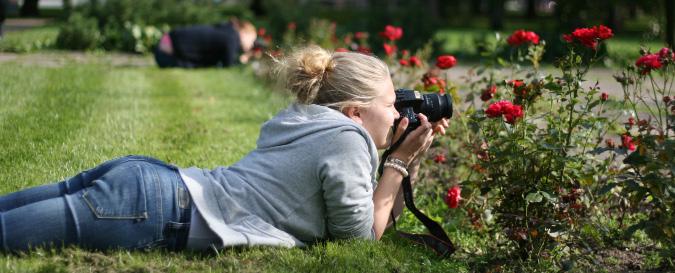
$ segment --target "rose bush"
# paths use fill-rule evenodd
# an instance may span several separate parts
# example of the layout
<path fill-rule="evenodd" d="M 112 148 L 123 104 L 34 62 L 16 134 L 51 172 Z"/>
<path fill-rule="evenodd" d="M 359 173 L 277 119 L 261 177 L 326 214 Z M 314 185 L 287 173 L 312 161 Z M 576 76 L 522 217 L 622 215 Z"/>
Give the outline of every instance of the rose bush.
<path fill-rule="evenodd" d="M 675 253 L 675 130 L 675 104 L 672 97 L 675 78 L 675 57 L 671 48 L 663 48 L 656 55 L 646 52 L 635 62 L 635 66 L 629 66 L 614 77 L 621 83 L 624 94 L 624 102 L 630 110 L 632 115 L 626 123 L 621 137 L 622 148 L 630 152 L 622 162 L 626 165 L 618 172 L 616 181 L 606 186 L 602 192 L 617 192 L 616 197 L 635 210 L 639 208 L 645 209 L 646 218 L 627 228 L 628 235 L 643 229 L 653 240 L 661 242 L 665 248 L 666 256 L 671 258 Z"/>
<path fill-rule="evenodd" d="M 618 204 L 631 204 L 634 213 L 644 213 L 648 217 L 629 230 L 645 229 L 654 239 L 672 247 L 673 153 L 673 114 L 675 110 L 672 93 L 674 53 L 668 48 L 652 54 L 647 52 L 622 74 L 615 77 L 623 84 L 626 100 L 623 104 L 595 85 L 584 85 L 587 73 L 592 65 L 602 60 L 599 49 L 603 41 L 613 36 L 612 30 L 604 26 L 581 28 L 561 37 L 568 45 L 566 54 L 557 58 L 555 75 L 542 73 L 538 67 L 547 43 L 533 31 L 518 30 L 505 39 L 500 39 L 482 54 L 487 57 L 467 75 L 468 95 L 460 97 L 457 84 L 446 77 L 458 63 L 454 56 L 445 54 L 432 58 L 430 48 L 411 50 L 398 48 L 397 41 L 403 40 L 403 28 L 388 26 L 379 33 L 385 62 L 389 65 L 395 86 L 428 92 L 449 93 L 454 97 L 454 114 L 448 136 L 440 137 L 429 153 L 416 188 L 420 208 L 425 206 L 432 217 L 446 216 L 446 221 L 457 223 L 461 220 L 449 218 L 466 216 L 471 226 L 491 237 L 499 248 L 504 247 L 524 258 L 545 259 L 555 256 L 560 260 L 574 255 L 569 249 L 577 248 L 584 240 L 584 230 L 600 228 L 602 223 L 597 221 L 597 215 L 619 215 L 610 211 Z M 372 54 L 364 32 L 349 33 L 337 38 L 334 25 L 322 23 L 329 31 L 328 48 Z M 645 82 L 652 86 L 650 104 L 644 105 Z M 622 116 L 623 105 L 629 105 L 632 115 L 627 118 Z M 442 213 L 435 204 L 452 209 Z"/>

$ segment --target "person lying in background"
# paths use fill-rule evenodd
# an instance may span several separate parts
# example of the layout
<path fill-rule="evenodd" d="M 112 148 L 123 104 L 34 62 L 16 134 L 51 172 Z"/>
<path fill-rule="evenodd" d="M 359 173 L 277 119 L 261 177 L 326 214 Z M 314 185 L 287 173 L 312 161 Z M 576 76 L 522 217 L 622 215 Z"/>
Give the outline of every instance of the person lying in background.
<path fill-rule="evenodd" d="M 255 26 L 249 22 L 232 19 L 228 22 L 211 25 L 196 25 L 174 29 L 163 35 L 154 51 L 155 60 L 160 68 L 180 67 L 185 68 L 216 67 L 227 67 L 248 61 L 248 54 L 251 50 L 257 37 Z"/>

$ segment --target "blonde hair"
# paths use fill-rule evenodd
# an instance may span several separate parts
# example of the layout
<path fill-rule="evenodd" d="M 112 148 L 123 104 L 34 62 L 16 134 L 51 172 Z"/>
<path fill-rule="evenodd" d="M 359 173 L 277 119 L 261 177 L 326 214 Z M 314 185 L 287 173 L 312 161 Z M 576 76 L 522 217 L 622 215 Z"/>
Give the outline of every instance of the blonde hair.
<path fill-rule="evenodd" d="M 330 52 L 317 46 L 309 46 L 295 51 L 290 55 L 282 60 L 276 60 L 278 64 L 278 71 L 287 89 L 294 95 L 299 103 L 306 104 L 317 104 L 340 110 L 347 106 L 367 106 L 378 96 L 380 91 L 375 87 L 381 82 L 389 78 L 389 70 L 385 63 L 375 57 L 353 52 Z"/>
<path fill-rule="evenodd" d="M 240 32 L 248 33 L 253 34 L 257 34 L 257 32 L 256 28 L 250 21 L 244 20 L 239 20 L 238 18 L 234 17 L 235 18 L 230 18 L 230 22 L 232 22 L 234 26 L 234 28 Z"/>

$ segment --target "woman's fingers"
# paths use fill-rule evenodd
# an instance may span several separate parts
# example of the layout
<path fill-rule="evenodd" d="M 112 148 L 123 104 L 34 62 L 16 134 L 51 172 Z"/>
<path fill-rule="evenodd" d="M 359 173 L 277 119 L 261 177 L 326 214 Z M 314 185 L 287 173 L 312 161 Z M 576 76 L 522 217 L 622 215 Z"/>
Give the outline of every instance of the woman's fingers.
<path fill-rule="evenodd" d="M 448 119 L 444 118 L 442 118 L 442 119 L 433 123 L 434 132 L 437 133 L 444 135 L 446 132 L 445 130 L 449 125 Z"/>
<path fill-rule="evenodd" d="M 409 120 L 403 116 L 396 127 L 396 131 L 393 132 L 393 135 L 392 140 L 390 145 L 392 145 L 397 142 L 398 142 L 407 128 L 409 124 Z"/>

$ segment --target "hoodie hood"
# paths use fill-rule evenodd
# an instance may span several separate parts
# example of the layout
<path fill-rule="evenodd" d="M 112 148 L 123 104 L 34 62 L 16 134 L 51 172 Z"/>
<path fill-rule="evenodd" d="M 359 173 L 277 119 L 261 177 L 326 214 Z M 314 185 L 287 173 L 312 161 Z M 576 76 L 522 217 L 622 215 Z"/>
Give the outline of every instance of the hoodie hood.
<path fill-rule="evenodd" d="M 278 114 L 272 119 L 263 124 L 259 138 L 257 141 L 257 148 L 262 149 L 270 147 L 286 145 L 306 136 L 328 131 L 353 130 L 360 132 L 368 142 L 372 149 L 377 150 L 371 137 L 363 127 L 346 116 L 342 113 L 334 109 L 323 106 L 311 104 L 309 105 L 294 103 Z"/>

